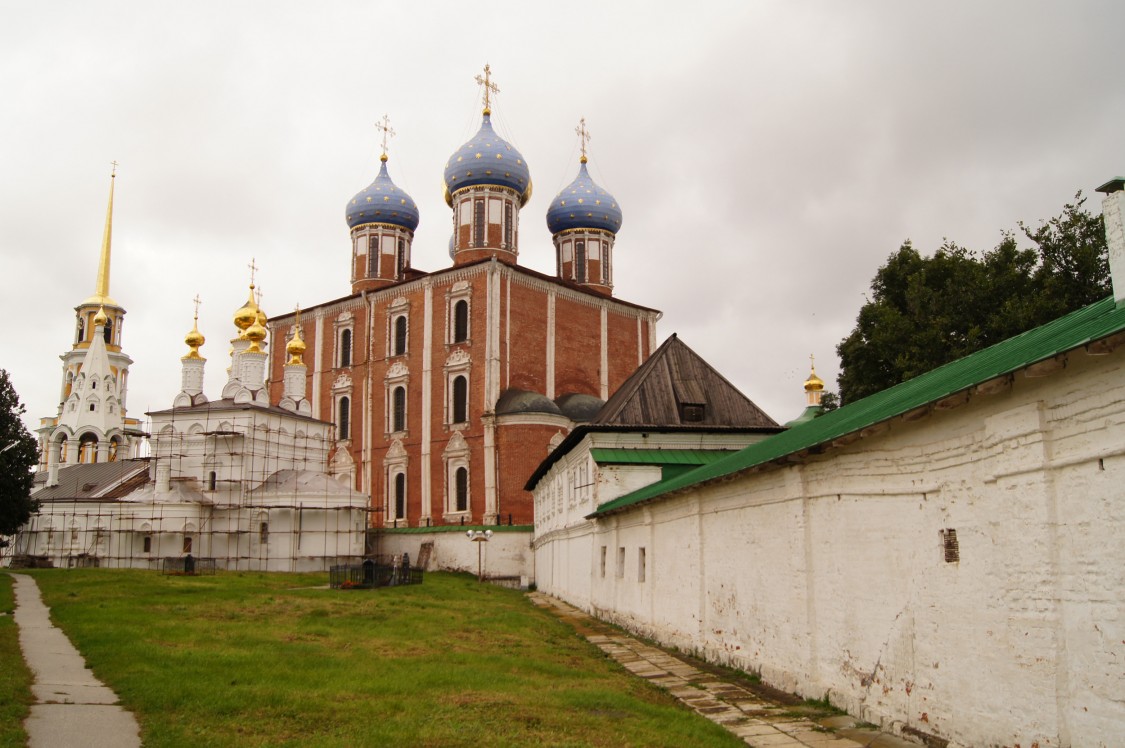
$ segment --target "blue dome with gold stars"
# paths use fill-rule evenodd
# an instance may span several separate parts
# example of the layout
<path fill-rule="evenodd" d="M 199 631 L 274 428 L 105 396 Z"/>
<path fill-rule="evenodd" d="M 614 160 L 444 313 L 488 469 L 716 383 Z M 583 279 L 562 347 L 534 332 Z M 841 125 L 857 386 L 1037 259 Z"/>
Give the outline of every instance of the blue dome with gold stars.
<path fill-rule="evenodd" d="M 381 166 L 378 176 L 370 185 L 358 193 L 349 203 L 346 210 L 346 217 L 349 228 L 369 223 L 384 223 L 398 226 L 414 231 L 419 223 L 419 211 L 412 198 L 404 191 L 396 186 L 389 176 L 387 168 L 387 155 L 381 156 Z"/>
<path fill-rule="evenodd" d="M 620 228 L 622 219 L 622 212 L 615 198 L 596 184 L 588 174 L 585 157 L 580 164 L 579 174 L 573 182 L 558 193 L 551 202 L 547 212 L 547 223 L 550 233 L 555 234 L 570 229 L 600 229 L 616 234 Z"/>
<path fill-rule="evenodd" d="M 457 190 L 474 185 L 496 185 L 511 188 L 521 195 L 521 206 L 531 197 L 531 181 L 529 169 L 521 154 L 510 144 L 498 136 L 493 129 L 490 120 L 490 115 L 486 112 L 480 129 L 474 137 L 458 149 L 448 160 L 444 173 L 447 201 L 451 202 L 451 194 Z"/>

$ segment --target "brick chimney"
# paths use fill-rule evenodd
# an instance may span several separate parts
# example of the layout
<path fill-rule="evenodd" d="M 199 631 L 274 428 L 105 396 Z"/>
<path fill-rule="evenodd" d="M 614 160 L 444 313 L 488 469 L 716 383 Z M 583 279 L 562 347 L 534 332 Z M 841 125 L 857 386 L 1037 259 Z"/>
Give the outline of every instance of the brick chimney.
<path fill-rule="evenodd" d="M 1125 178 L 1117 177 L 1096 189 L 1105 194 L 1103 205 L 1103 217 L 1106 235 L 1109 265 L 1114 298 L 1119 308 L 1125 306 Z"/>

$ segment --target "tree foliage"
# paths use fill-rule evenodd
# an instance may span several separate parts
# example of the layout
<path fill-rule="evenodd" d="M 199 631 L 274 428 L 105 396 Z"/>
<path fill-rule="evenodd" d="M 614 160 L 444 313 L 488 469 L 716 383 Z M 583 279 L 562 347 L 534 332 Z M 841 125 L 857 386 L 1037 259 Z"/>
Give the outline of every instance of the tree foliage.
<path fill-rule="evenodd" d="M 0 535 L 11 535 L 26 522 L 37 506 L 30 496 L 34 477 L 33 471 L 37 463 L 37 442 L 24 425 L 21 418 L 25 410 L 12 385 L 7 371 L 0 368 Z"/>
<path fill-rule="evenodd" d="M 980 254 L 947 241 L 931 258 L 923 257 L 907 240 L 879 270 L 871 283 L 871 297 L 860 310 L 854 330 L 836 347 L 841 360 L 840 397 L 844 404 L 865 397 L 1049 321 L 1106 296 L 1109 292 L 1109 272 L 1102 217 L 1088 213 L 1080 191 L 1059 215 L 1033 229 L 1021 222 L 1020 231 L 1035 244 L 1035 249 L 1020 249 L 1013 234 L 1005 233 L 998 247 Z"/>

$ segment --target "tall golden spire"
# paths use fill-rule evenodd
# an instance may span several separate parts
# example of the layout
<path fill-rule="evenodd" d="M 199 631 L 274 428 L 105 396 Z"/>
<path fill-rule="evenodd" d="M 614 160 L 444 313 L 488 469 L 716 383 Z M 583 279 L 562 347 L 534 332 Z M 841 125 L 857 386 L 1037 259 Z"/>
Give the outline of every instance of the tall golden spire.
<path fill-rule="evenodd" d="M 110 190 L 99 265 L 96 282 L 95 294 L 84 302 L 84 304 L 93 304 L 119 306 L 109 295 L 113 202 L 116 166 L 118 162 L 114 161 L 112 165 Z"/>

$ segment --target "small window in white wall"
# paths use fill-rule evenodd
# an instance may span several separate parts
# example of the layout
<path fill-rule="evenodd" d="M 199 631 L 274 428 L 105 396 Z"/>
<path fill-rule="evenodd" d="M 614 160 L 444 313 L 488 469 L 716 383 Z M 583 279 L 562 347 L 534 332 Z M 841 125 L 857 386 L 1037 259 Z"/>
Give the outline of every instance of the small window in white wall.
<path fill-rule="evenodd" d="M 603 545 L 600 549 L 600 575 L 603 579 L 606 574 L 607 550 L 607 546 Z"/>
<path fill-rule="evenodd" d="M 646 581 L 646 548 L 640 547 L 638 550 L 638 582 L 642 583 Z"/>
<path fill-rule="evenodd" d="M 625 547 L 618 547 L 616 575 L 619 579 L 624 577 L 625 561 Z"/>

